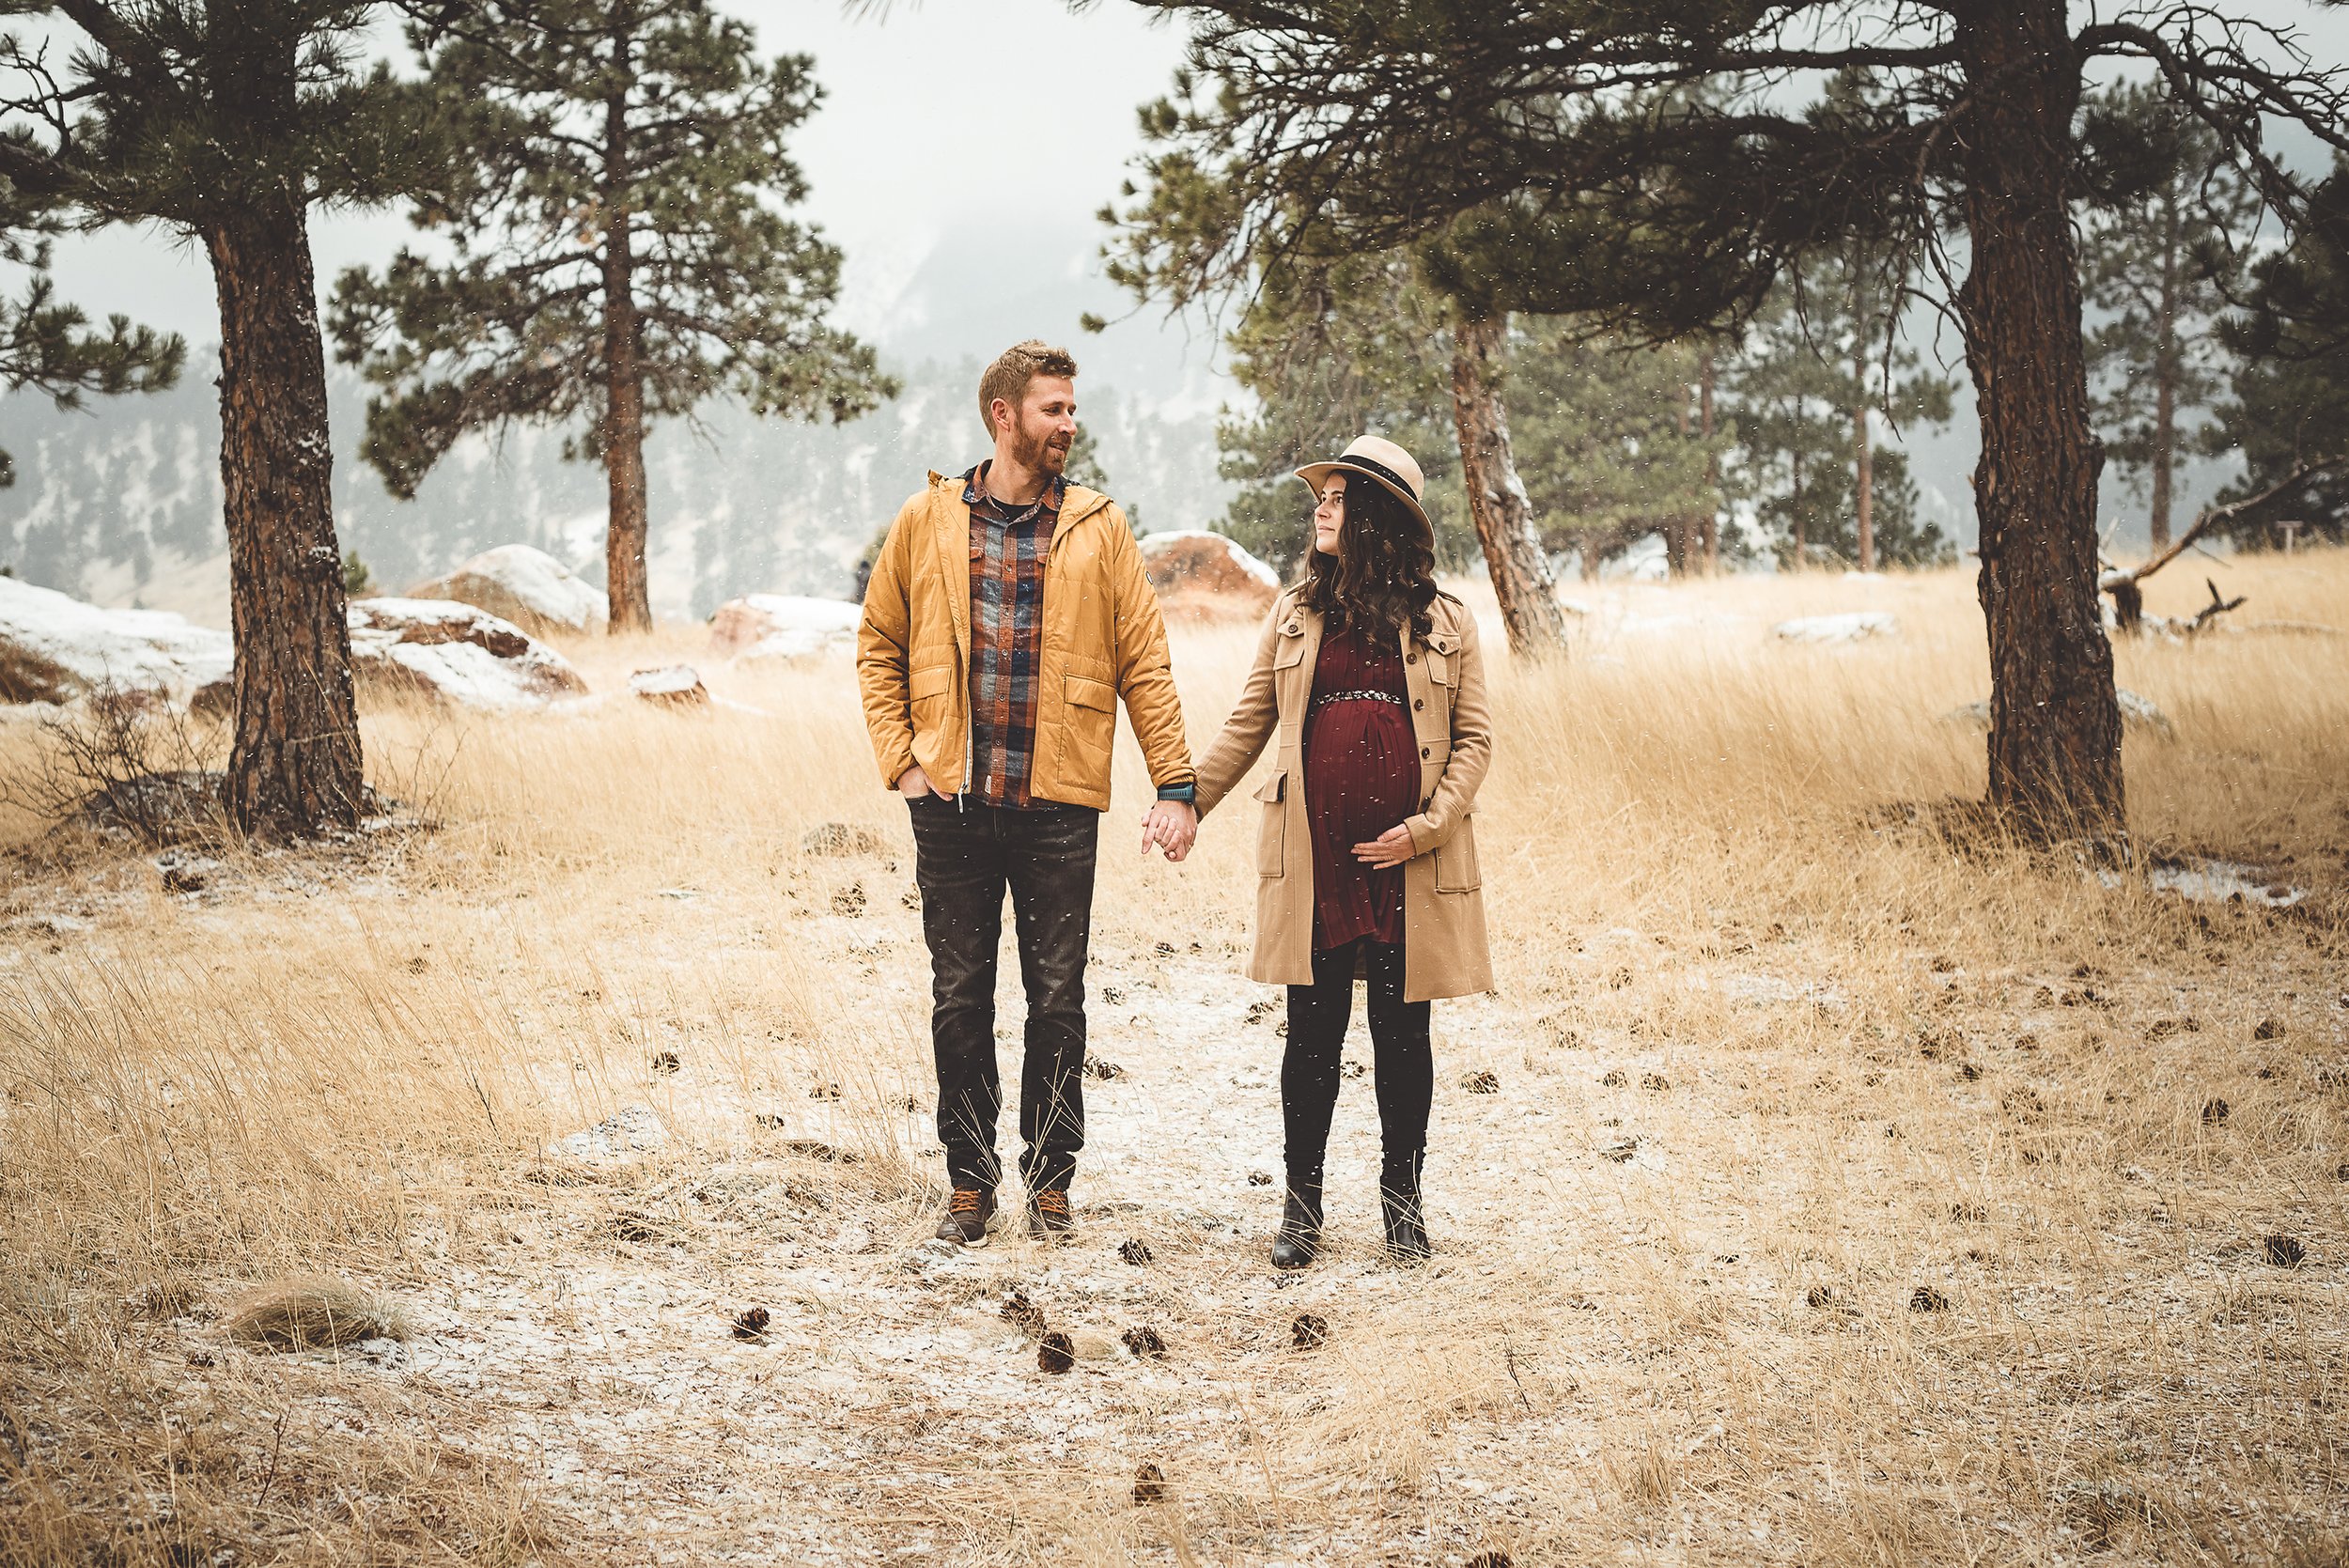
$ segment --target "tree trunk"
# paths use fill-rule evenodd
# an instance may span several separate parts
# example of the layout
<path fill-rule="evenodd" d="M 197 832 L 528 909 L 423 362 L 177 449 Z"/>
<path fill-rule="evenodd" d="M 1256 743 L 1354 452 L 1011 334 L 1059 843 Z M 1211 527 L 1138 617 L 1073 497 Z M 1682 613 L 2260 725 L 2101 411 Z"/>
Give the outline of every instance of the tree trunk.
<path fill-rule="evenodd" d="M 1802 495 L 1801 454 L 1797 450 L 1790 452 L 1790 510 L 1793 537 L 1793 563 L 1795 569 L 1801 570 L 1806 565 L 1806 532 Z"/>
<path fill-rule="evenodd" d="M 605 340 L 606 407 L 602 439 L 608 494 L 607 565 L 608 631 L 614 635 L 652 630 L 648 586 L 646 491 L 644 464 L 643 371 L 640 351 L 640 318 L 633 297 L 632 215 L 626 194 L 630 177 L 625 93 L 615 93 L 606 103 L 605 149 L 606 212 L 602 274 Z"/>
<path fill-rule="evenodd" d="M 1873 479 L 1864 338 L 1855 340 L 1853 355 L 1854 388 L 1857 395 L 1852 415 L 1855 459 L 1856 530 L 1859 570 L 1864 573 L 1876 569 L 1873 520 Z"/>
<path fill-rule="evenodd" d="M 221 321 L 221 451 L 235 653 L 235 724 L 223 804 L 242 831 L 308 833 L 357 825 L 364 804 L 364 782 L 344 586 L 332 505 L 332 465 L 323 353 L 305 213 L 298 198 L 263 201 L 202 232 L 215 277 Z"/>
<path fill-rule="evenodd" d="M 2079 95 L 2080 67 L 2066 32 L 2063 0 L 1998 0 L 1961 15 L 1955 40 L 1975 99 L 1964 137 L 1971 266 L 1957 299 L 1979 410 L 1983 451 L 1972 481 L 1980 531 L 1978 595 L 1985 612 L 1991 667 L 1988 803 L 2027 837 L 2042 842 L 2083 835 L 2106 848 L 2125 850 L 2125 810 L 2112 654 L 2099 617 L 2095 495 L 2103 451 L 2089 424 L 2077 260 L 2065 202 L 2071 122 Z"/>
<path fill-rule="evenodd" d="M 1716 356 L 1709 348 L 1701 358 L 1700 393 L 1701 430 L 1707 446 L 1707 501 L 1714 503 L 1701 517 L 1702 540 L 1704 568 L 1707 575 L 1716 575 L 1719 569 L 1719 458 L 1711 444 L 1715 432 Z"/>
<path fill-rule="evenodd" d="M 1452 392 L 1465 488 L 1513 656 L 1537 656 L 1563 648 L 1565 629 L 1548 562 L 1533 528 L 1530 498 L 1515 468 L 1505 409 L 1499 388 L 1506 353 L 1505 317 L 1495 315 L 1458 321 L 1454 332 Z"/>
<path fill-rule="evenodd" d="M 2176 192 L 2165 190 L 2162 269 L 2155 347 L 2155 407 L 2151 456 L 2152 469 L 2150 508 L 2151 553 L 2157 553 L 2170 543 L 2177 387 L 2179 374 L 2177 331 L 2181 227 Z"/>

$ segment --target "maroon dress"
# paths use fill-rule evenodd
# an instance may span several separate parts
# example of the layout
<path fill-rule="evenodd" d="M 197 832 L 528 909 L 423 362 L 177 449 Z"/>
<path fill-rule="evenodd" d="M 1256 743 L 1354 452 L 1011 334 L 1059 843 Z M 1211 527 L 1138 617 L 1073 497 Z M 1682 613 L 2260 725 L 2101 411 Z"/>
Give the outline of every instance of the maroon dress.
<path fill-rule="evenodd" d="M 1321 640 L 1303 739 L 1305 800 L 1311 834 L 1315 904 L 1314 950 L 1325 953 L 1361 938 L 1396 945 L 1403 939 L 1403 868 L 1372 869 L 1355 857 L 1352 848 L 1402 824 L 1417 808 L 1419 759 L 1408 710 L 1399 636 L 1366 637 L 1352 629 Z"/>

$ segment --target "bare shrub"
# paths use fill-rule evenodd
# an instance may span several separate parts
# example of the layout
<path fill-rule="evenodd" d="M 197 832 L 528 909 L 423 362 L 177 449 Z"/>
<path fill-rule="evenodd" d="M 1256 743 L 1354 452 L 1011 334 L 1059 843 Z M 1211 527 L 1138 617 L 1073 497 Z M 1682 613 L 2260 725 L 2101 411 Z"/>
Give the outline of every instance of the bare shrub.
<path fill-rule="evenodd" d="M 226 739 L 224 728 L 195 716 L 151 691 L 104 682 L 85 697 L 35 723 L 35 743 L 12 755 L 0 778 L 0 806 L 13 807 L 53 826 L 70 824 L 127 834 L 154 848 L 191 843 L 226 844 L 236 835 L 220 800 Z"/>

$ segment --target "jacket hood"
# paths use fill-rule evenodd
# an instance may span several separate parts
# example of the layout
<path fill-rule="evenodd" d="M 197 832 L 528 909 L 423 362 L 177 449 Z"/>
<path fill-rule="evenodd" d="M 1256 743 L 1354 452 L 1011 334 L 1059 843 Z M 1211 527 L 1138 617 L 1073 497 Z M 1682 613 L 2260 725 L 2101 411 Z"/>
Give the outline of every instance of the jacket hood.
<path fill-rule="evenodd" d="M 1064 505 L 1064 523 L 1078 521 L 1115 503 L 1106 494 L 1074 482 L 1068 482 Z M 959 505 L 959 489 L 963 476 L 959 474 L 943 474 L 930 470 L 928 479 L 931 489 L 948 491 L 948 498 Z"/>

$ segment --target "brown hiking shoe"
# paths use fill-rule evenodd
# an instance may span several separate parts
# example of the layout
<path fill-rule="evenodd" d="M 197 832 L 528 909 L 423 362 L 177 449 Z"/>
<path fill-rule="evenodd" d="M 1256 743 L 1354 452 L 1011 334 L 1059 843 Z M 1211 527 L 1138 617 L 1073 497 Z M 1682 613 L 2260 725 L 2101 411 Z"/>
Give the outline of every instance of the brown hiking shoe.
<path fill-rule="evenodd" d="M 946 1214 L 941 1220 L 935 1234 L 937 1239 L 951 1241 L 965 1247 L 981 1247 L 987 1245 L 987 1227 L 996 1209 L 992 1193 L 982 1189 L 958 1188 L 953 1190 Z"/>
<path fill-rule="evenodd" d="M 1044 1240 L 1059 1240 L 1074 1234 L 1075 1225 L 1067 1193 L 1059 1189 L 1043 1189 L 1030 1193 L 1027 1208 L 1026 1222 L 1030 1237 Z"/>

